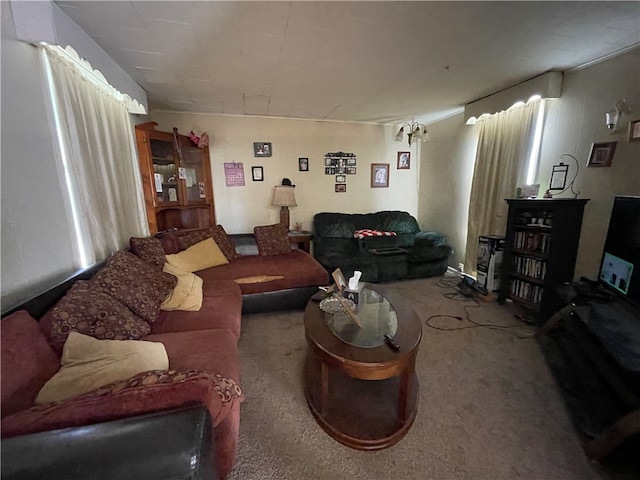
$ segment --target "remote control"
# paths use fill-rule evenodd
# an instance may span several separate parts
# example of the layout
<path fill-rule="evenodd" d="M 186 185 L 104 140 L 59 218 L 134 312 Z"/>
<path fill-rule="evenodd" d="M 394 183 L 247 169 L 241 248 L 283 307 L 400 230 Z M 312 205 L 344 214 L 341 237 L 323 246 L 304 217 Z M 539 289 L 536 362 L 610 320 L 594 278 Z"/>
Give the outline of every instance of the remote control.
<path fill-rule="evenodd" d="M 399 351 L 400 349 L 400 345 L 394 340 L 392 336 L 388 334 L 384 334 L 384 338 L 385 342 L 391 349 L 395 351 Z"/>

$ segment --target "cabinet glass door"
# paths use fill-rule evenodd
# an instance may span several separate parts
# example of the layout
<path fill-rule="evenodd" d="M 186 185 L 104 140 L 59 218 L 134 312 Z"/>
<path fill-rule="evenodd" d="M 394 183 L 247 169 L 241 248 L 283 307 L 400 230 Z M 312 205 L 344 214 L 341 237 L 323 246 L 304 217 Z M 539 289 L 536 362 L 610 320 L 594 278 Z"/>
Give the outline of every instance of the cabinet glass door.
<path fill-rule="evenodd" d="M 185 204 L 194 204 L 207 203 L 204 173 L 203 166 L 203 161 L 210 161 L 207 159 L 203 159 L 203 151 L 188 141 L 181 144 L 181 166 L 183 169 L 182 176 L 184 180 Z"/>
<path fill-rule="evenodd" d="M 179 203 L 178 172 L 177 162 L 173 142 L 151 138 L 150 141 L 154 175 L 154 186 L 157 202 L 162 203 Z"/>

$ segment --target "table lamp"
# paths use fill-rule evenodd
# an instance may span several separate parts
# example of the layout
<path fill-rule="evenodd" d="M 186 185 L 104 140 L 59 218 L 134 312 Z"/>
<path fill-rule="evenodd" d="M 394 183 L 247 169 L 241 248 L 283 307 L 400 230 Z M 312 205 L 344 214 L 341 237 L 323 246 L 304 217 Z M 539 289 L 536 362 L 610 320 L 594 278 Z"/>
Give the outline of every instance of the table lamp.
<path fill-rule="evenodd" d="M 274 195 L 272 205 L 281 207 L 280 214 L 280 223 L 289 229 L 290 221 L 290 214 L 288 206 L 297 206 L 294 193 L 295 186 L 287 185 L 283 185 L 274 187 Z"/>

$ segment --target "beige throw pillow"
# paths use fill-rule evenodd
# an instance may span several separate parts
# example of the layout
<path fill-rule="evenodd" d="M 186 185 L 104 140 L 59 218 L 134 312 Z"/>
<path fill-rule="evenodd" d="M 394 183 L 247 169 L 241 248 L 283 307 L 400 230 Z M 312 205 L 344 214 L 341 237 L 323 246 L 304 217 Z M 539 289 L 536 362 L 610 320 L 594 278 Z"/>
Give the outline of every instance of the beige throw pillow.
<path fill-rule="evenodd" d="M 212 238 L 208 238 L 176 254 L 172 254 L 166 255 L 166 262 L 180 270 L 187 272 L 193 272 L 229 263 L 226 257 Z"/>
<path fill-rule="evenodd" d="M 203 279 L 194 274 L 180 270 L 166 262 L 162 271 L 177 277 L 178 281 L 176 286 L 170 294 L 166 297 L 161 306 L 161 309 L 167 311 L 177 310 L 190 311 L 200 311 L 203 301 Z"/>
<path fill-rule="evenodd" d="M 42 387 L 35 401 L 36 404 L 60 401 L 95 389 L 113 382 L 126 379 L 136 374 L 150 370 L 159 370 L 168 369 L 169 365 L 168 357 L 164 345 L 158 342 L 130 340 L 99 340 L 92 337 L 75 332 L 71 332 L 64 344 L 60 370 Z"/>

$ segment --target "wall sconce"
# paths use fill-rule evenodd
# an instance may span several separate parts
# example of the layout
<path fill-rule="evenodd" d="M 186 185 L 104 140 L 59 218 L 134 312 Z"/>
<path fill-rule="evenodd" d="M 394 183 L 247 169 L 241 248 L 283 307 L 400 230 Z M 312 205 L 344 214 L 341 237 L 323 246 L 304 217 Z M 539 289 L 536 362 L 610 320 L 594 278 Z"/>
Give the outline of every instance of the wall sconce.
<path fill-rule="evenodd" d="M 289 229 L 290 223 L 290 212 L 288 207 L 293 206 L 297 206 L 294 193 L 295 185 L 291 185 L 290 180 L 285 178 L 283 181 L 283 185 L 274 187 L 274 195 L 272 205 L 281 207 L 280 214 L 280 223 Z"/>
<path fill-rule="evenodd" d="M 424 124 L 418 122 L 412 121 L 410 122 L 405 122 L 401 127 L 395 137 L 395 141 L 402 142 L 405 133 L 407 133 L 408 141 L 410 147 L 414 141 L 419 140 L 425 142 L 430 140 L 430 136 Z"/>
<path fill-rule="evenodd" d="M 627 104 L 626 99 L 619 99 L 614 108 L 605 113 L 605 117 L 606 121 L 606 125 L 612 134 L 616 131 L 617 125 L 620 118 L 623 114 L 631 114 L 631 108 Z"/>

